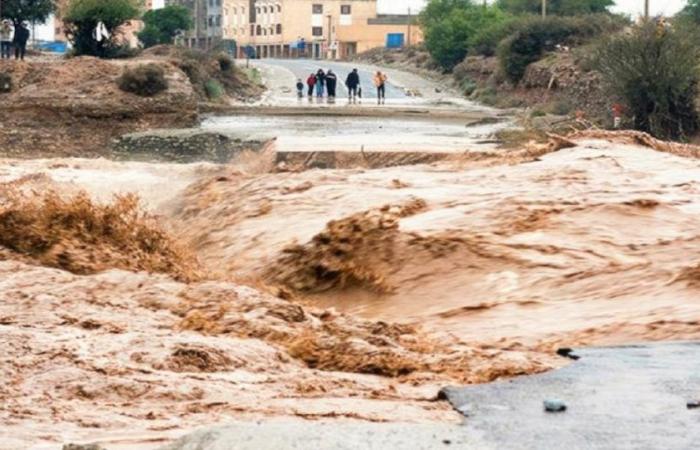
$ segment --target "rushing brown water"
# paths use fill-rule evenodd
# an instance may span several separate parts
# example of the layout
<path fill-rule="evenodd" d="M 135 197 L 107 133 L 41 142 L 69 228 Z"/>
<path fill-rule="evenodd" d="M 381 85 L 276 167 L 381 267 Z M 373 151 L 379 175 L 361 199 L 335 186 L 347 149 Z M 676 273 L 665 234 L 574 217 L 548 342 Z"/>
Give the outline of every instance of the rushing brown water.
<path fill-rule="evenodd" d="M 395 168 L 330 170 L 272 173 L 264 154 L 226 167 L 204 164 L 176 165 L 67 159 L 4 162 L 0 169 L 0 180 L 22 189 L 53 189 L 71 194 L 83 189 L 102 202 L 116 193 L 136 192 L 165 227 L 194 249 L 215 280 L 184 285 L 165 275 L 113 271 L 85 276 L 11 260 L 0 261 L 0 344 L 9 350 L 0 365 L 0 425 L 12 435 L 0 448 L 55 447 L 68 440 L 86 441 L 98 434 L 114 448 L 152 448 L 192 427 L 233 418 L 257 419 L 273 416 L 407 421 L 458 420 L 446 405 L 432 401 L 438 388 L 446 382 L 476 382 L 541 371 L 562 364 L 550 357 L 553 346 L 700 338 L 700 161 L 642 147 L 598 140 L 546 154 Z M 280 282 L 286 294 L 295 294 L 304 307 L 239 285 L 238 279 L 262 288 Z M 399 322 L 422 325 L 430 336 L 386 323 Z M 373 376 L 405 373 L 397 378 Z"/>
<path fill-rule="evenodd" d="M 324 228 L 326 222 L 385 205 L 423 199 L 426 209 L 399 220 L 399 239 L 391 242 L 391 260 L 381 269 L 391 292 L 380 293 L 361 287 L 310 294 L 315 304 L 382 320 L 418 321 L 436 330 L 454 333 L 463 339 L 496 340 L 504 338 L 530 344 L 544 340 L 571 342 L 614 342 L 650 338 L 685 337 L 699 332 L 699 290 L 685 275 L 700 263 L 700 165 L 696 159 L 684 158 L 646 148 L 590 140 L 575 148 L 565 149 L 524 164 L 468 165 L 460 171 L 444 165 L 361 170 L 311 171 L 289 174 L 272 174 L 208 184 L 189 191 L 191 198 L 226 199 L 186 210 L 180 216 L 207 262 L 237 275 L 258 276 L 274 265 L 283 249 L 292 242 L 305 243 Z"/>

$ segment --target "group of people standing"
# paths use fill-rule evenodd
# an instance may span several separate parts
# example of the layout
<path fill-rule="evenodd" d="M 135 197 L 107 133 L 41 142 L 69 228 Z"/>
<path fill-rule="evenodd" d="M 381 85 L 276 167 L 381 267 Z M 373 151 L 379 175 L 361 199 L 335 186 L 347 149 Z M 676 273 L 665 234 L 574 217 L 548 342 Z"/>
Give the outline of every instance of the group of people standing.
<path fill-rule="evenodd" d="M 20 23 L 15 28 L 9 20 L 3 20 L 0 24 L 0 57 L 3 59 L 10 59 L 14 52 L 15 59 L 24 59 L 26 51 L 26 47 L 30 36 L 30 32 L 25 23 Z"/>
<path fill-rule="evenodd" d="M 321 68 L 315 73 L 310 74 L 306 81 L 306 86 L 307 94 L 310 101 L 314 95 L 320 100 L 327 93 L 329 102 L 334 102 L 336 96 L 338 79 L 336 74 L 331 70 L 324 72 Z M 357 103 L 357 99 L 362 99 L 362 88 L 358 69 L 353 69 L 347 76 L 345 80 L 345 85 L 348 91 L 348 99 L 350 103 Z M 377 98 L 378 104 L 385 104 L 386 85 L 388 78 L 383 72 L 377 71 L 373 78 L 374 85 L 377 91 Z M 298 79 L 296 85 L 298 98 L 303 98 L 305 87 L 302 79 Z"/>

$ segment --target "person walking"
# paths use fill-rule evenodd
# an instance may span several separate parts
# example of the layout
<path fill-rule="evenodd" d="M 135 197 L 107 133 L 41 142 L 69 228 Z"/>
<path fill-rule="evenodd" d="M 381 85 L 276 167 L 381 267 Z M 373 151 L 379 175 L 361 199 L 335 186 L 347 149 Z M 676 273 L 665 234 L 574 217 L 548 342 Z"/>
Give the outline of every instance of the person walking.
<path fill-rule="evenodd" d="M 0 24 L 0 59 L 11 59 L 12 37 L 12 28 L 8 20 L 3 20 Z"/>
<path fill-rule="evenodd" d="M 386 83 L 388 79 L 387 75 L 378 70 L 374 77 L 374 83 L 377 90 L 377 94 L 378 104 L 385 104 Z"/>
<path fill-rule="evenodd" d="M 326 75 L 326 88 L 328 96 L 329 102 L 333 103 L 335 101 L 337 84 L 337 76 L 333 71 L 329 69 Z"/>
<path fill-rule="evenodd" d="M 314 91 L 314 87 L 316 83 L 316 75 L 312 72 L 308 78 L 307 77 L 308 95 L 308 96 L 310 100 L 313 96 Z"/>
<path fill-rule="evenodd" d="M 19 59 L 24 60 L 26 49 L 27 42 L 29 38 L 30 34 L 24 23 L 20 23 L 16 28 L 14 33 L 14 37 L 12 43 L 14 47 L 15 59 Z"/>
<path fill-rule="evenodd" d="M 354 68 L 348 75 L 346 79 L 345 84 L 348 90 L 348 98 L 350 103 L 356 103 L 357 100 L 358 88 L 360 84 L 360 80 L 359 76 L 358 69 Z"/>
<path fill-rule="evenodd" d="M 322 69 L 319 69 L 316 74 L 316 95 L 319 99 L 323 97 L 324 95 L 324 91 L 325 85 L 326 75 Z"/>

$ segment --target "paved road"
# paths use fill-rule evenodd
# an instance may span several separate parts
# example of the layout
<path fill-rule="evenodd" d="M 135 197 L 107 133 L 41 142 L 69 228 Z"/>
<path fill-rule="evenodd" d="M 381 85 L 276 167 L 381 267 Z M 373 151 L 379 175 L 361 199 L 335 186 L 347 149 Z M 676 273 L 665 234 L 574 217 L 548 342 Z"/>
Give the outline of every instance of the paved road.
<path fill-rule="evenodd" d="M 375 72 L 379 69 L 388 75 L 387 91 L 386 92 L 387 104 L 456 107 L 463 109 L 493 112 L 493 110 L 462 98 L 460 94 L 443 85 L 440 80 L 426 79 L 415 74 L 395 69 L 388 69 L 366 64 L 331 61 L 322 61 L 302 59 L 289 60 L 283 59 L 265 59 L 251 61 L 252 65 L 262 71 L 264 81 L 270 91 L 265 102 L 286 104 L 297 101 L 295 89 L 296 79 L 301 78 L 304 83 L 308 76 L 320 68 L 326 71 L 331 68 L 339 78 L 337 98 L 340 105 L 346 103 L 347 93 L 344 83 L 346 76 L 354 68 L 358 68 L 366 104 L 376 103 L 376 91 L 372 80 Z"/>
<path fill-rule="evenodd" d="M 321 61 L 302 59 L 294 60 L 265 60 L 264 63 L 277 65 L 285 68 L 291 72 L 294 78 L 301 78 L 304 83 L 311 73 L 316 73 L 318 69 L 323 69 L 325 73 L 329 70 L 335 72 L 338 78 L 338 97 L 347 97 L 348 93 L 347 89 L 344 84 L 345 79 L 354 66 L 347 63 L 343 63 L 330 61 Z M 365 98 L 375 97 L 376 93 L 374 89 L 373 79 L 374 73 L 371 69 L 365 66 L 359 66 L 358 70 Z M 387 99 L 405 99 L 407 96 L 403 89 L 399 87 L 390 79 L 387 86 L 386 95 Z"/>
<path fill-rule="evenodd" d="M 452 405 L 468 415 L 464 431 L 483 436 L 486 442 L 500 449 L 573 450 L 584 449 L 687 450 L 700 447 L 700 409 L 687 409 L 687 401 L 700 400 L 700 342 L 694 343 L 674 343 L 590 349 L 574 352 L 582 358 L 563 369 L 536 376 L 518 378 L 511 381 L 461 388 L 449 388 L 444 390 Z M 548 413 L 543 410 L 543 399 L 558 398 L 566 403 L 568 410 L 562 413 Z"/>

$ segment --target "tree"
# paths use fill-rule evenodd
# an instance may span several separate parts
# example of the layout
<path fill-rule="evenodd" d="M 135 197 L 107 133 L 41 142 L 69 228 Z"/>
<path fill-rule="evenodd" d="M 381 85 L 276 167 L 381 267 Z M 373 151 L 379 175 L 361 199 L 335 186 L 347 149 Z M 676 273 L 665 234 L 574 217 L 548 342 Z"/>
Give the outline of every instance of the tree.
<path fill-rule="evenodd" d="M 608 8 L 615 4 L 614 0 L 547 0 L 547 10 L 550 14 L 566 16 L 594 13 L 599 13 L 608 12 Z M 505 11 L 515 14 L 540 14 L 542 7 L 542 0 L 498 0 L 497 4 Z"/>
<path fill-rule="evenodd" d="M 497 7 L 477 5 L 468 0 L 431 0 L 421 15 L 420 19 L 425 35 L 425 44 L 432 57 L 445 69 L 451 69 L 463 60 L 469 51 L 470 41 L 481 30 L 506 20 L 507 16 Z"/>
<path fill-rule="evenodd" d="M 601 43 L 596 50 L 596 65 L 611 96 L 620 99 L 627 107 L 635 128 L 661 138 L 686 139 L 699 130 L 699 118 L 695 103 L 699 90 L 700 75 L 698 64 L 700 60 L 700 46 L 696 37 L 688 34 L 688 30 L 660 29 L 653 23 L 647 23 L 635 28 L 631 33 L 614 35 Z"/>
<path fill-rule="evenodd" d="M 25 21 L 32 23 L 44 23 L 48 17 L 56 9 L 55 0 L 0 0 L 1 7 L 0 16 L 4 19 L 10 19 L 16 26 Z"/>
<path fill-rule="evenodd" d="M 65 17 L 67 25 L 67 33 L 73 45 L 75 55 L 89 55 L 101 57 L 110 57 L 114 55 L 121 45 L 119 38 L 119 28 L 128 21 L 137 18 L 140 12 L 140 0 L 72 0 L 69 5 Z M 109 36 L 102 39 L 96 39 L 95 31 L 101 22 Z"/>
<path fill-rule="evenodd" d="M 192 25 L 192 19 L 189 10 L 182 6 L 176 5 L 172 5 L 160 9 L 147 11 L 142 18 L 145 25 L 144 29 L 137 35 L 145 47 L 150 47 L 160 44 L 169 44 L 173 43 L 176 36 L 181 32 L 190 29 Z"/>
<path fill-rule="evenodd" d="M 678 16 L 682 19 L 689 20 L 697 24 L 700 23 L 700 0 L 688 0 L 686 6 L 679 12 Z"/>

